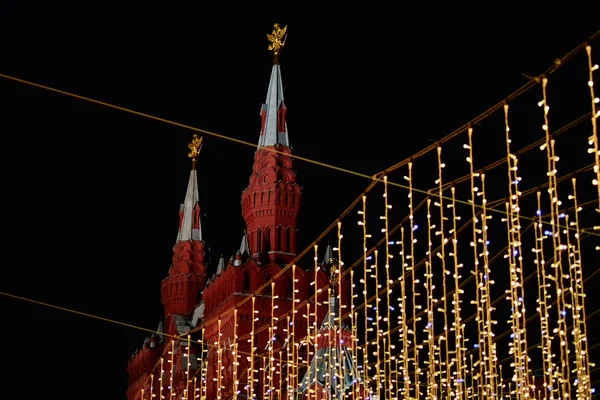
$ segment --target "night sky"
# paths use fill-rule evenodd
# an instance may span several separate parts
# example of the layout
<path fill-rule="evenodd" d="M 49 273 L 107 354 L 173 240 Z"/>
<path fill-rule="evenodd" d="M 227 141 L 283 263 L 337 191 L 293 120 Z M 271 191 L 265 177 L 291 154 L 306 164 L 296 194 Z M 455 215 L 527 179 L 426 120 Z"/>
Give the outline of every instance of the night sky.
<path fill-rule="evenodd" d="M 537 74 L 598 31 L 597 14 L 592 9 L 501 7 L 496 3 L 462 11 L 451 6 L 405 5 L 396 10 L 374 4 L 323 9 L 303 5 L 293 9 L 230 6 L 116 5 L 83 3 L 76 6 L 0 5 L 0 73 L 102 101 L 252 143 L 258 142 L 261 103 L 265 100 L 272 62 L 265 34 L 271 32 L 274 21 L 288 26 L 289 37 L 281 59 L 290 141 L 295 154 L 369 176 L 431 144 L 500 101 Z M 168 271 L 177 229 L 179 203 L 183 201 L 190 166 L 186 145 L 193 131 L 5 79 L 0 77 L 3 264 L 0 291 L 154 330 L 163 312 L 158 288 Z M 149 333 L 0 295 L 1 328 L 5 349 L 0 381 L 4 394 L 19 394 L 19 398 L 58 397 L 64 399 L 124 399 L 127 386 L 126 364 L 131 354 Z M 204 134 L 204 144 L 198 166 L 204 237 L 214 256 L 236 252 L 244 228 L 239 198 L 250 177 L 254 148 Z M 369 185 L 367 179 L 298 160 L 295 165 L 300 183 L 304 186 L 299 248 L 304 249 Z M 588 96 L 572 102 L 567 91 L 559 102 L 567 122 L 590 110 Z M 525 144 L 541 136 L 538 122 L 518 136 Z M 578 58 L 578 68 L 567 71 L 585 84 L 585 58 Z M 540 89 L 527 99 L 533 106 L 539 99 Z M 600 58 L 600 42 L 596 41 L 596 63 Z"/>

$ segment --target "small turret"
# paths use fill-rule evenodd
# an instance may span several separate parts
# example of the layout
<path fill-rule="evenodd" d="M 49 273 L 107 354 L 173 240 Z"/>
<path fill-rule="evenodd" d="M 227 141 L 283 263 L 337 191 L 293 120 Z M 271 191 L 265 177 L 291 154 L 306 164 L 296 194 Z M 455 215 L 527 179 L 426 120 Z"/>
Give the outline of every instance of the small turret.
<path fill-rule="evenodd" d="M 296 174 L 293 168 L 287 125 L 287 109 L 284 102 L 283 89 L 279 59 L 281 50 L 285 44 L 287 27 L 281 28 L 277 23 L 272 34 L 268 35 L 270 43 L 269 49 L 274 50 L 274 60 L 266 100 L 260 111 L 262 121 L 257 150 L 255 154 L 253 171 L 248 186 L 242 194 L 242 214 L 247 224 L 250 255 L 259 260 L 264 259 L 286 264 L 292 261 L 297 254 L 296 243 L 297 218 L 300 207 L 301 189 L 296 182 Z"/>
<path fill-rule="evenodd" d="M 206 281 L 205 245 L 202 236 L 197 178 L 196 173 L 196 163 L 202 144 L 202 139 L 195 134 L 189 146 L 190 151 L 188 155 L 192 160 L 192 167 L 188 183 L 185 199 L 180 209 L 179 218 L 180 223 L 176 243 L 174 247 L 172 263 L 168 277 L 164 279 L 161 285 L 161 297 L 168 317 L 175 314 L 190 317 L 199 301 L 200 293 L 204 288 Z"/>

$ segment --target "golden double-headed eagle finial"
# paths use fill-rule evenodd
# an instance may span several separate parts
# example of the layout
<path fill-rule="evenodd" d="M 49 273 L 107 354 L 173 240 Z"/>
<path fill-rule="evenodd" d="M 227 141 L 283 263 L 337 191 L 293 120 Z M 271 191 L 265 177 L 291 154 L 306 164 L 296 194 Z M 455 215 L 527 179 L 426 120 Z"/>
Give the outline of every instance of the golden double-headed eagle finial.
<path fill-rule="evenodd" d="M 192 168 L 195 168 L 195 164 L 196 162 L 202 146 L 202 137 L 198 136 L 198 134 L 194 134 L 192 140 L 188 145 L 188 147 L 190 151 L 188 155 L 192 160 Z"/>
<path fill-rule="evenodd" d="M 275 22 L 274 28 L 271 34 L 267 34 L 267 37 L 270 43 L 268 49 L 274 52 L 275 57 L 277 57 L 284 46 L 287 38 L 287 26 L 281 28 L 279 24 Z"/>

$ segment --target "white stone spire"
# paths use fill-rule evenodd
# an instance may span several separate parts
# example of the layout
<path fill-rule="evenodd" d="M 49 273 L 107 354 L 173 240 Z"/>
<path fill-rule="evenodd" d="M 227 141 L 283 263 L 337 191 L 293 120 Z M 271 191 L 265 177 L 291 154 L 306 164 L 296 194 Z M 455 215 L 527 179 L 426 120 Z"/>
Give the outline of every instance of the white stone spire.
<path fill-rule="evenodd" d="M 223 256 L 222 254 L 219 260 L 217 268 L 216 275 L 221 275 L 225 269 L 225 261 Z"/>
<path fill-rule="evenodd" d="M 192 160 L 192 167 L 189 178 L 185 199 L 180 208 L 180 218 L 179 231 L 177 237 L 177 241 L 198 240 L 202 240 L 202 235 L 200 217 L 200 211 L 198 189 L 196 166 L 196 161 L 202 145 L 202 139 L 198 135 L 194 134 L 192 142 L 188 144 L 190 151 L 188 155 Z"/>
<path fill-rule="evenodd" d="M 261 112 L 262 124 L 259 141 L 258 143 L 259 147 L 272 146 L 278 143 L 289 147 L 289 143 L 286 118 L 286 114 L 287 110 L 284 103 L 283 90 L 280 65 L 276 62 L 272 68 L 271 76 L 266 99 L 265 104 L 262 105 Z"/>
<path fill-rule="evenodd" d="M 326 248 L 323 260 L 321 264 L 324 265 L 330 264 L 332 262 L 333 258 L 333 253 L 332 248 L 330 244 L 328 244 Z"/>
<path fill-rule="evenodd" d="M 248 238 L 247 233 L 244 233 L 242 238 L 239 250 L 239 253 L 242 255 L 250 255 L 250 252 Z"/>

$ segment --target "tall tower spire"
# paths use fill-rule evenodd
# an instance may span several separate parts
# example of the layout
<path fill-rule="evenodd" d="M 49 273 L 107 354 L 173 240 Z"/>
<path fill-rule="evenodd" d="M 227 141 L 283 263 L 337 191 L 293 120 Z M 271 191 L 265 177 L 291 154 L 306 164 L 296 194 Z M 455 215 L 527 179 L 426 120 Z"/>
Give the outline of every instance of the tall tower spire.
<path fill-rule="evenodd" d="M 196 169 L 196 163 L 202 144 L 202 138 L 194 134 L 192 140 L 188 145 L 189 151 L 188 157 L 193 161 L 184 202 L 180 207 L 179 220 L 179 228 L 176 242 L 173 251 L 172 265 L 169 270 L 169 275 L 161 282 L 161 296 L 167 317 L 171 319 L 172 315 L 191 316 L 199 300 L 200 294 L 203 289 L 207 279 L 206 272 L 205 253 L 200 221 L 200 210 Z M 168 328 L 173 328 L 172 323 Z"/>
<path fill-rule="evenodd" d="M 283 89 L 279 60 L 279 56 L 287 38 L 287 27 L 281 28 L 276 22 L 272 34 L 267 34 L 267 37 L 270 42 L 269 49 L 273 51 L 274 57 L 273 65 L 265 103 L 262 105 L 260 113 L 262 121 L 258 147 L 272 146 L 278 143 L 289 147 L 286 117 L 287 110 L 284 102 Z"/>
<path fill-rule="evenodd" d="M 180 208 L 180 223 L 177 237 L 177 241 L 196 240 L 202 240 L 202 233 L 201 229 L 199 200 L 197 179 L 196 164 L 202 145 L 202 137 L 194 134 L 192 140 L 188 145 L 189 150 L 188 157 L 192 159 L 192 164 L 185 199 Z"/>
<path fill-rule="evenodd" d="M 286 117 L 287 111 L 284 102 L 279 56 L 287 37 L 287 27 L 281 28 L 279 24 L 275 24 L 272 33 L 266 35 L 270 43 L 269 48 L 275 55 L 266 100 L 261 109 L 261 127 L 257 151 L 254 158 L 254 165 L 249 184 L 242 194 L 242 213 L 247 225 L 248 240 L 251 255 L 255 257 L 268 255 L 269 260 L 284 263 L 290 262 L 296 256 L 296 236 L 297 216 L 300 206 L 301 188 L 296 182 L 296 172 L 292 169 L 293 163 L 288 136 Z"/>

